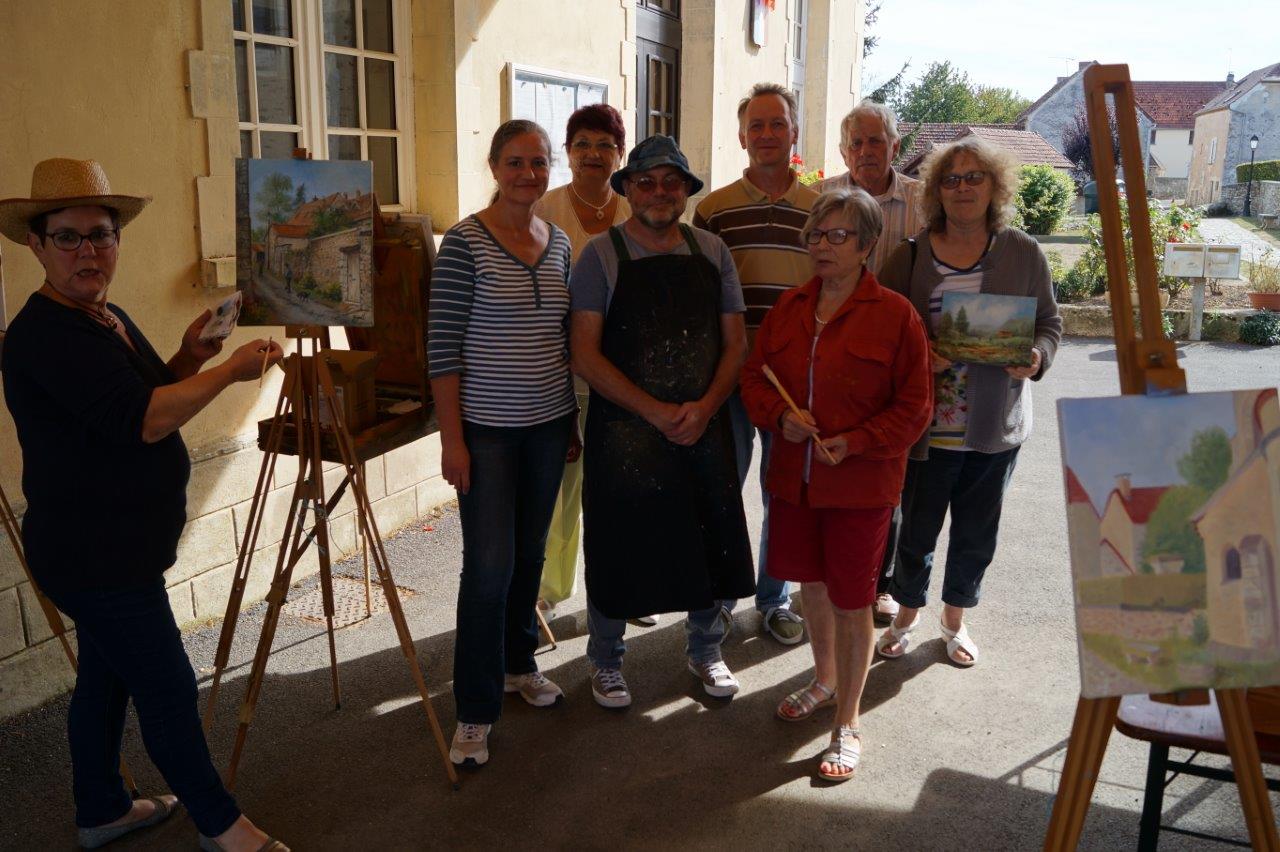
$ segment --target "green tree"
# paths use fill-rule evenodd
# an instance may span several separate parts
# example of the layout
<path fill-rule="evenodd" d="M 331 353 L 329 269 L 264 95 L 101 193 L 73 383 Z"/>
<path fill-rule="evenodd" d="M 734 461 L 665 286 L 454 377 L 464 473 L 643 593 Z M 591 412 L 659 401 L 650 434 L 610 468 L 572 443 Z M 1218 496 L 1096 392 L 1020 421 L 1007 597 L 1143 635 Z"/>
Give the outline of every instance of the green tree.
<path fill-rule="evenodd" d="M 326 207 L 318 211 L 313 218 L 312 226 L 307 235 L 312 238 L 348 229 L 352 226 L 352 221 L 347 211 L 339 207 Z"/>
<path fill-rule="evenodd" d="M 1144 561 L 1157 554 L 1172 553 L 1184 558 L 1183 573 L 1205 573 L 1205 555 L 1203 541 L 1189 520 L 1207 499 L 1210 494 L 1193 485 L 1171 487 L 1164 492 L 1148 521 L 1142 555 Z"/>
<path fill-rule="evenodd" d="M 940 340 L 946 340 L 950 338 L 954 331 L 954 325 L 951 315 L 947 313 L 943 313 L 939 321 L 939 325 L 937 335 Z"/>
<path fill-rule="evenodd" d="M 899 119 L 912 122 L 959 122 L 972 121 L 976 113 L 974 92 L 966 73 L 952 66 L 949 61 L 931 63 L 918 81 L 907 86 L 900 99 L 895 100 L 894 107 Z"/>
<path fill-rule="evenodd" d="M 1049 165 L 1023 165 L 1020 171 L 1021 180 L 1014 204 L 1018 213 L 1014 224 L 1032 234 L 1042 235 L 1049 234 L 1056 230 L 1068 214 L 1075 195 L 1075 186 L 1070 177 Z"/>
<path fill-rule="evenodd" d="M 259 219 L 272 223 L 287 221 L 293 210 L 293 195 L 294 189 L 292 179 L 286 175 L 277 172 L 273 172 L 265 177 L 254 199 L 257 206 L 257 215 Z"/>
<path fill-rule="evenodd" d="M 955 317 L 954 324 L 955 334 L 960 337 L 969 335 L 969 322 L 965 308 L 962 305 L 959 309 Z"/>
<path fill-rule="evenodd" d="M 306 201 L 306 188 L 305 183 L 297 185 L 293 201 L 295 208 L 302 206 Z"/>
<path fill-rule="evenodd" d="M 974 91 L 974 114 L 971 120 L 980 123 L 989 123 L 994 124 L 1013 123 L 1022 112 L 1031 104 L 1030 100 L 1020 96 L 1010 88 L 978 86 Z"/>
<path fill-rule="evenodd" d="M 1205 493 L 1211 495 L 1227 480 L 1231 462 L 1231 448 L 1227 433 L 1220 427 L 1213 427 L 1198 432 L 1192 437 L 1190 449 L 1177 463 L 1178 471 L 1185 481 Z"/>

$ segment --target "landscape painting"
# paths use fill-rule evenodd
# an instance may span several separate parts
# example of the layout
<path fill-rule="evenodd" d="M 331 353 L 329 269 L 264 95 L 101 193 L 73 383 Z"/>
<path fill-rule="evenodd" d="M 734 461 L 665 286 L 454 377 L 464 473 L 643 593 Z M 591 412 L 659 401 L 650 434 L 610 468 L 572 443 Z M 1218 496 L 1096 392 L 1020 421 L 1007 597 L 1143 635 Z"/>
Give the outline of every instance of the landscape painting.
<path fill-rule="evenodd" d="M 243 296 L 239 325 L 274 325 L 373 326 L 373 217 L 376 212 L 372 187 L 372 166 L 370 162 L 287 159 L 239 161 L 237 179 L 237 285 Z"/>
<path fill-rule="evenodd" d="M 1032 357 L 1037 301 L 1032 297 L 998 295 L 975 293 L 945 292 L 942 298 L 942 311 L 938 326 L 935 347 L 938 354 L 953 361 L 975 364 L 1007 366 L 1030 366 Z"/>
<path fill-rule="evenodd" d="M 1158 396 L 1136 396 L 1061 400 L 1058 406 L 1083 696 L 1090 698 L 1202 688 L 1258 687 L 1280 683 L 1280 590 L 1277 583 L 1277 555 L 1280 551 L 1280 407 L 1275 389 Z"/>

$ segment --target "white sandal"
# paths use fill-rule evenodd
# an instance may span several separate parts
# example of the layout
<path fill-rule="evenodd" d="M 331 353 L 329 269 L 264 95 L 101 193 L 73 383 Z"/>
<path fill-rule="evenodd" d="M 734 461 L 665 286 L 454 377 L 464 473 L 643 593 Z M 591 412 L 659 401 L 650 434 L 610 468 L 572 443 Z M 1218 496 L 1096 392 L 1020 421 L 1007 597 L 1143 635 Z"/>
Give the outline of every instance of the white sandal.
<path fill-rule="evenodd" d="M 833 732 L 828 750 L 822 754 L 819 760 L 818 776 L 826 781 L 841 782 L 852 778 L 860 762 L 862 747 L 860 731 L 856 728 L 842 725 Z M 847 772 L 833 773 L 822 771 L 821 763 L 826 763 L 849 770 Z"/>
<path fill-rule="evenodd" d="M 979 653 L 976 645 L 968 634 L 966 626 L 963 622 L 958 630 L 952 630 L 941 622 L 941 632 L 947 640 L 946 650 L 948 658 L 955 664 L 962 667 L 970 667 L 977 662 Z M 970 659 L 966 660 L 956 657 L 956 650 L 963 650 L 969 654 Z"/>
<path fill-rule="evenodd" d="M 790 722 L 803 721 L 813 715 L 817 710 L 836 703 L 836 695 L 833 689 L 819 682 L 815 678 L 807 686 L 790 694 L 780 702 L 775 712 L 779 719 Z"/>
<path fill-rule="evenodd" d="M 897 659 L 906 654 L 911 644 L 910 636 L 919 626 L 921 619 L 921 615 L 918 611 L 913 623 L 901 628 L 891 624 L 876 641 L 876 651 L 879 655 L 888 659 Z M 895 653 L 890 653 L 885 649 L 894 644 L 899 644 L 900 650 Z"/>

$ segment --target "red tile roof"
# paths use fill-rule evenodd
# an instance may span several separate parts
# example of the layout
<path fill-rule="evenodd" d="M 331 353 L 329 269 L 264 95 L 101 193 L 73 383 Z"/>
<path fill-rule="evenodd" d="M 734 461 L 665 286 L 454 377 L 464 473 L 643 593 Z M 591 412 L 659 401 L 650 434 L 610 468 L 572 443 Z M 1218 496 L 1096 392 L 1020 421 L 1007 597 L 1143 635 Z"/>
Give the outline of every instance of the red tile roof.
<path fill-rule="evenodd" d="M 1133 524 L 1146 524 L 1159 502 L 1160 498 L 1169 486 L 1158 487 L 1135 487 L 1130 489 L 1130 497 L 1126 500 L 1114 489 L 1108 497 L 1107 504 L 1111 502 L 1112 497 L 1120 499 L 1122 507 Z"/>
<path fill-rule="evenodd" d="M 1094 512 L 1091 502 L 1086 491 L 1072 468 L 1066 466 L 1065 473 L 1067 500 L 1068 504 L 1078 503 L 1083 502 L 1089 505 Z"/>
<path fill-rule="evenodd" d="M 1009 152 L 1023 165 L 1049 165 L 1055 168 L 1069 170 L 1073 164 L 1036 132 L 1018 129 L 1011 125 L 976 124 L 924 123 L 914 128 L 906 127 L 906 136 L 915 132 L 910 149 L 899 157 L 899 168 L 904 174 L 912 175 L 917 171 L 926 154 L 938 145 L 944 144 L 966 136 L 973 135 Z"/>
<path fill-rule="evenodd" d="M 1223 92 L 1228 87 L 1224 81 L 1135 81 L 1133 85 L 1135 98 L 1138 104 L 1155 122 L 1158 128 L 1194 128 L 1196 111 Z"/>

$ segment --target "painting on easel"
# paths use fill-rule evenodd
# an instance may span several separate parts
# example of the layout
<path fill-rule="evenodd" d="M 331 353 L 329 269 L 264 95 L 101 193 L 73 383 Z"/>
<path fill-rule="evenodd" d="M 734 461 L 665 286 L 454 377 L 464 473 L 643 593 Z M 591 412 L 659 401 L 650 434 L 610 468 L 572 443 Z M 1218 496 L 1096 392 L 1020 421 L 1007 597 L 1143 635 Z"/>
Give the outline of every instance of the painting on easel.
<path fill-rule="evenodd" d="M 1061 400 L 1058 405 L 1083 694 L 1087 698 L 1191 689 L 1256 687 L 1280 683 L 1280 410 L 1275 389 L 1162 396 L 1141 396 Z"/>
<path fill-rule="evenodd" d="M 285 160 L 240 160 L 237 164 L 237 286 L 244 298 L 239 325 L 373 326 L 373 220 L 376 204 L 372 189 L 372 165 L 368 162 L 289 159 Z"/>

